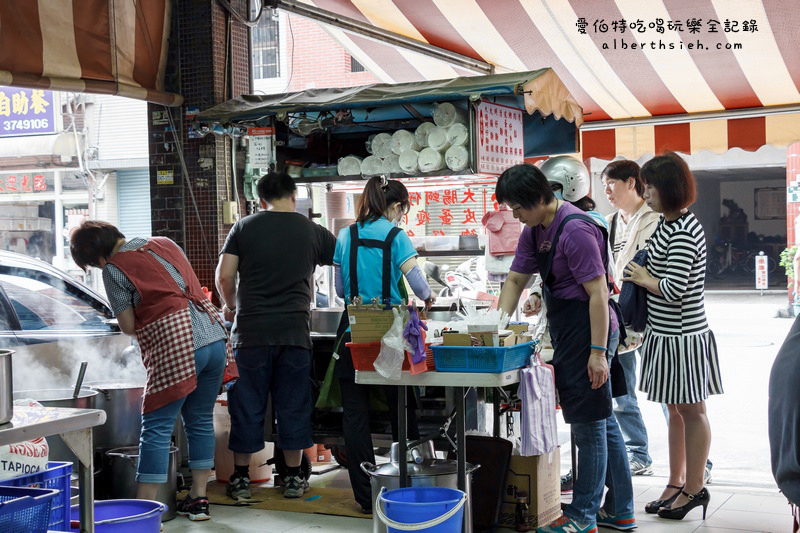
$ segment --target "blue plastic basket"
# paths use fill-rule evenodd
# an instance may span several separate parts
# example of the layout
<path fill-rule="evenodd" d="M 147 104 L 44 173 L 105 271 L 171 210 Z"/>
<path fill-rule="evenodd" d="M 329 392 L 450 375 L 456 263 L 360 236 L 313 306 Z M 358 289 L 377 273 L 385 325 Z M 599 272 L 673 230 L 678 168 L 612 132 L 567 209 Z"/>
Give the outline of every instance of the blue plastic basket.
<path fill-rule="evenodd" d="M 58 494 L 58 490 L 46 489 L 38 489 L 23 487 L 0 487 L 0 530 L 4 533 L 47 533 L 49 516 L 52 501 Z"/>
<path fill-rule="evenodd" d="M 48 462 L 47 469 L 36 473 L 28 474 L 15 478 L 0 481 L 0 487 L 25 487 L 45 489 L 54 489 L 59 491 L 57 497 L 52 501 L 47 529 L 55 531 L 70 531 L 70 478 L 72 471 L 72 462 Z"/>
<path fill-rule="evenodd" d="M 442 346 L 438 345 L 432 346 L 436 370 L 443 372 L 464 372 L 475 373 L 479 372 L 494 373 L 499 373 L 526 366 L 532 353 L 535 342 L 531 341 L 526 343 L 507 347 Z"/>

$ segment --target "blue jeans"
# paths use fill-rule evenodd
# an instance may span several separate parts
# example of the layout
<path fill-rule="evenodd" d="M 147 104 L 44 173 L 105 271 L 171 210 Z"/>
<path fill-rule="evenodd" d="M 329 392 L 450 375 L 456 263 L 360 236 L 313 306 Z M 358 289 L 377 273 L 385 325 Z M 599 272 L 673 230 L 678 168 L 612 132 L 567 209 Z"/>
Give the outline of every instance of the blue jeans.
<path fill-rule="evenodd" d="M 220 387 L 226 363 L 226 345 L 224 340 L 220 340 L 194 351 L 197 377 L 197 387 L 188 395 L 142 416 L 142 428 L 139 449 L 139 461 L 137 470 L 136 481 L 142 483 L 166 483 L 168 476 L 169 450 L 172 436 L 178 414 L 182 414 L 189 447 L 189 467 L 194 470 L 211 469 L 214 465 L 214 454 L 215 440 L 213 424 L 213 409 Z"/>
<path fill-rule="evenodd" d="M 601 504 L 604 485 L 609 487 L 603 506 L 604 510 L 611 515 L 620 515 L 633 513 L 634 508 L 632 483 L 627 454 L 621 432 L 613 414 L 607 418 L 591 422 L 571 424 L 571 431 L 575 437 L 578 450 L 578 471 L 574 481 L 572 502 L 564 507 L 564 514 L 574 520 L 584 523 L 594 523 Z M 618 334 L 613 334 L 609 340 L 607 356 L 611 359 L 618 345 Z"/>
<path fill-rule="evenodd" d="M 636 393 L 637 388 L 636 367 L 636 357 L 639 350 L 634 350 L 625 353 L 619 354 L 617 356 L 624 370 L 628 394 L 614 399 L 614 414 L 624 438 L 627 451 L 631 457 L 648 466 L 652 464 L 652 460 L 648 452 L 648 435 L 638 404 Z"/>

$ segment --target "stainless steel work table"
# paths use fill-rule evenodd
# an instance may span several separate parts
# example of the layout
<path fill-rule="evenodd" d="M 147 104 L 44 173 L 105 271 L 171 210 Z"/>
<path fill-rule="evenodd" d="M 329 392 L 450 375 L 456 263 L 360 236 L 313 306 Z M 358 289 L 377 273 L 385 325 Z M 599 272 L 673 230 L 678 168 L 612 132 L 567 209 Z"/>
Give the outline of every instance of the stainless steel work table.
<path fill-rule="evenodd" d="M 483 387 L 494 388 L 519 383 L 519 369 L 500 373 L 470 373 L 429 371 L 414 375 L 406 371 L 402 372 L 401 380 L 388 380 L 375 371 L 355 371 L 355 383 L 398 387 L 398 431 L 399 449 L 398 458 L 406 457 L 407 447 L 407 427 L 406 420 L 407 386 L 441 386 L 453 389 L 455 398 L 455 410 L 457 446 L 457 476 L 458 488 L 464 492 L 466 488 L 465 419 L 465 404 L 464 397 L 465 387 Z M 401 460 L 399 463 L 400 487 L 408 486 L 407 463 Z"/>
<path fill-rule="evenodd" d="M 38 408 L 15 406 L 13 419 L 9 423 L 0 425 L 0 445 L 11 444 L 48 436 L 59 435 L 78 458 L 79 462 L 78 474 L 79 483 L 80 533 L 94 533 L 94 492 L 92 427 L 104 424 L 106 420 L 106 414 L 103 410 L 42 407 Z M 69 514 L 69 505 L 65 511 Z"/>

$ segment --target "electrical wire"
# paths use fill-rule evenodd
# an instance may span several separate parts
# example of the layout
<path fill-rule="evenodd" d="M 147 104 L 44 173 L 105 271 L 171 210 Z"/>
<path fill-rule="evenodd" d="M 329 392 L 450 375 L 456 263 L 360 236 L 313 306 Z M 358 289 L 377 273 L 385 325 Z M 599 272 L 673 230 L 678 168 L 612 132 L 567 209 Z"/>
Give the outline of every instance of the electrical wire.
<path fill-rule="evenodd" d="M 285 93 L 287 92 L 290 86 L 292 80 L 294 68 L 295 39 L 293 33 L 291 21 L 291 15 L 287 13 L 286 18 L 290 33 L 292 45 L 290 60 L 289 69 L 289 76 L 286 87 L 283 91 Z"/>
<path fill-rule="evenodd" d="M 264 2 L 262 1 L 259 11 L 255 19 L 251 20 L 247 20 L 238 13 L 227 0 L 217 0 L 219 4 L 223 6 L 230 14 L 242 23 L 247 26 L 252 28 L 258 25 L 258 22 L 264 10 Z"/>

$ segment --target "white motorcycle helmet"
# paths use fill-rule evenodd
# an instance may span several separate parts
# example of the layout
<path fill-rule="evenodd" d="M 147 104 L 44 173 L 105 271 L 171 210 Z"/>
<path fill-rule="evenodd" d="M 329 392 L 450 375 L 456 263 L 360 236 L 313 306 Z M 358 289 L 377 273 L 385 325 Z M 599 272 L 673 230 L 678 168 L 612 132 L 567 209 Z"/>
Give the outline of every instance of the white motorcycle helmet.
<path fill-rule="evenodd" d="M 584 164 L 576 158 L 571 156 L 563 155 L 550 158 L 543 162 L 540 169 L 551 184 L 556 184 L 561 186 L 563 199 L 569 202 L 573 202 L 581 199 L 589 194 L 590 186 L 590 178 L 588 170 Z"/>

